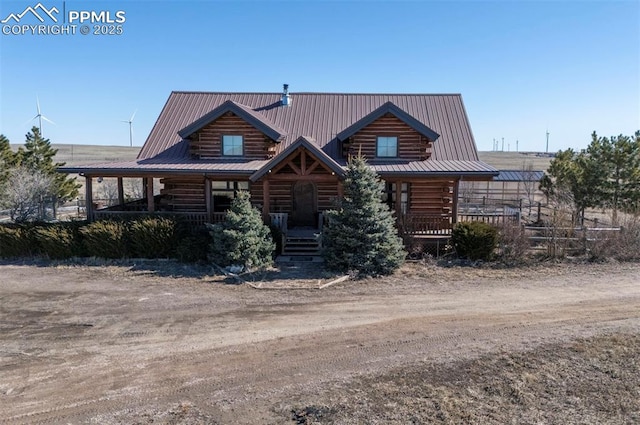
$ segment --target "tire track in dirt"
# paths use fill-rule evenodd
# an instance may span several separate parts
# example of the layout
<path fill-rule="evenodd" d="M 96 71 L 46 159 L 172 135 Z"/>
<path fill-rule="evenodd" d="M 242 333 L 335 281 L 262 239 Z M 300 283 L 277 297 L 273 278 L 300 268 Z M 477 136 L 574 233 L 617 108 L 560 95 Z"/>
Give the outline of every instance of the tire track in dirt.
<path fill-rule="evenodd" d="M 551 315 L 545 311 L 491 316 L 475 315 L 468 316 L 444 315 L 386 321 L 377 324 L 300 336 L 246 346 L 228 347 L 191 353 L 187 362 L 183 352 L 159 357 L 147 366 L 152 367 L 182 363 L 165 371 L 169 376 L 157 381 L 126 387 L 107 395 L 59 405 L 48 409 L 36 408 L 27 413 L 14 415 L 4 419 L 0 423 L 46 423 L 66 421 L 76 422 L 99 416 L 104 412 L 133 410 L 142 405 L 161 400 L 172 403 L 179 399 L 199 400 L 202 405 L 214 408 L 220 404 L 237 408 L 258 400 L 265 404 L 274 393 L 298 390 L 311 382 L 315 385 L 330 380 L 414 361 L 453 349 L 472 351 L 473 347 L 490 342 L 494 345 L 511 341 L 543 340 L 553 338 L 554 334 L 571 335 L 590 327 L 597 329 L 626 324 L 637 327 L 640 302 L 630 298 L 628 303 L 582 303 Z M 204 369 L 208 374 L 195 380 L 191 377 Z M 280 351 L 286 360 L 278 361 L 274 359 Z M 303 382 L 291 384 L 292 377 Z M 372 334 L 376 336 L 374 340 L 363 337 Z M 414 332 L 413 337 L 407 338 L 409 332 Z M 319 347 L 319 340 L 327 343 Z M 201 394 L 212 394 L 208 398 Z"/>

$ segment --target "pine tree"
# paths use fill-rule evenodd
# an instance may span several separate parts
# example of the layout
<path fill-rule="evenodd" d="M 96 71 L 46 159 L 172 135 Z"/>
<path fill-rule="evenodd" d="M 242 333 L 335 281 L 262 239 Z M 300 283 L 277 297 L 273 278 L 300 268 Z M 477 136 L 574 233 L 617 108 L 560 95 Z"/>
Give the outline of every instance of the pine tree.
<path fill-rule="evenodd" d="M 37 170 L 53 180 L 52 191 L 58 202 L 63 203 L 76 197 L 80 186 L 76 182 L 76 178 L 68 178 L 67 175 L 56 172 L 57 168 L 65 165 L 65 163 L 53 162 L 58 149 L 53 149 L 49 140 L 42 137 L 38 128 L 34 126 L 31 132 L 27 133 L 24 148 L 20 148 L 16 154 L 17 164 L 32 170 Z"/>
<path fill-rule="evenodd" d="M 240 265 L 247 269 L 262 268 L 272 265 L 272 257 L 275 247 L 269 227 L 263 223 L 260 212 L 251 205 L 249 192 L 239 191 L 234 199 L 223 223 L 208 226 L 213 240 L 210 251 L 212 261 L 221 266 Z"/>
<path fill-rule="evenodd" d="M 360 156 L 350 158 L 344 183 L 344 198 L 339 201 L 337 209 L 326 212 L 328 219 L 323 231 L 324 257 L 328 268 L 343 272 L 354 272 L 362 276 L 390 275 L 402 265 L 406 256 L 401 239 L 398 235 L 393 214 L 382 200 L 384 184 L 376 173 L 368 166 L 364 156 Z"/>
<path fill-rule="evenodd" d="M 2 134 L 0 134 L 0 194 L 3 185 L 6 181 L 8 177 L 10 168 L 15 165 L 16 157 L 15 159 L 16 154 L 11 150 L 9 139 Z"/>

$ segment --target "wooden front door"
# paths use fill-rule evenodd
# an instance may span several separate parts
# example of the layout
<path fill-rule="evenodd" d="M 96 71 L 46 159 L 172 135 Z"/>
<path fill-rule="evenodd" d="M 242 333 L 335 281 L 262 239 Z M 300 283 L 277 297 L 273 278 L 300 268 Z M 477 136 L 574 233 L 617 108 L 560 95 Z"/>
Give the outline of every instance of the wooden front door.
<path fill-rule="evenodd" d="M 298 181 L 293 185 L 292 192 L 292 199 L 293 203 L 292 208 L 292 226 L 307 226 L 316 227 L 317 205 L 317 189 L 315 183 L 308 181 Z"/>

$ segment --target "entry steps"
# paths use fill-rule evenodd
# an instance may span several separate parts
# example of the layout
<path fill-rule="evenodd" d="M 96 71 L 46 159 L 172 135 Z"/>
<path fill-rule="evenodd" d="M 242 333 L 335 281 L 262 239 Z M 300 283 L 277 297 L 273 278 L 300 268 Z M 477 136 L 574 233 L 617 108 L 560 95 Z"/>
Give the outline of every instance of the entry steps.
<path fill-rule="evenodd" d="M 321 247 L 321 241 L 322 235 L 319 233 L 296 234 L 294 231 L 286 235 L 284 239 L 282 255 L 293 256 L 315 256 L 320 255 Z"/>

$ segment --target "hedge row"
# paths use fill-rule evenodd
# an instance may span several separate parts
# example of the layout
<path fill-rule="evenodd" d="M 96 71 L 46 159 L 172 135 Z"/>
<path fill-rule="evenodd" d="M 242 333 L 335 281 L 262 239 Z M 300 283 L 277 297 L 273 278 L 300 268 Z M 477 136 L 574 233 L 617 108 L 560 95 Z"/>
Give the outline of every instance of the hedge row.
<path fill-rule="evenodd" d="M 175 258 L 184 262 L 206 261 L 209 242 L 207 231 L 193 232 L 176 219 L 160 217 L 146 217 L 130 221 L 97 221 L 92 223 L 78 222 L 7 224 L 0 225 L 0 258 L 44 256 L 54 259 L 63 259 L 73 257 L 97 257 L 114 259 L 127 258 Z"/>

